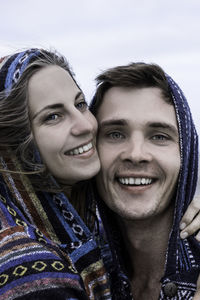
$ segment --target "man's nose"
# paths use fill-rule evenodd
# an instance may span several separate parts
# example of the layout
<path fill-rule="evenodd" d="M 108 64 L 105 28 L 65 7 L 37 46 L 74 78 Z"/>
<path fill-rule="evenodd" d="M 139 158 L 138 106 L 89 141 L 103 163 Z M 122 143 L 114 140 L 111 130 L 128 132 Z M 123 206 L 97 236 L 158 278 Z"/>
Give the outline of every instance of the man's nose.
<path fill-rule="evenodd" d="M 84 134 L 86 134 L 90 133 L 94 131 L 94 127 L 87 113 L 87 116 L 80 112 L 75 112 L 71 121 L 71 130 L 72 134 L 76 136 Z"/>
<path fill-rule="evenodd" d="M 152 155 L 150 149 L 150 147 L 145 139 L 145 137 L 141 136 L 134 136 L 130 138 L 126 146 L 123 150 L 121 155 L 121 159 L 124 160 L 130 161 L 134 163 L 148 162 L 152 160 Z"/>

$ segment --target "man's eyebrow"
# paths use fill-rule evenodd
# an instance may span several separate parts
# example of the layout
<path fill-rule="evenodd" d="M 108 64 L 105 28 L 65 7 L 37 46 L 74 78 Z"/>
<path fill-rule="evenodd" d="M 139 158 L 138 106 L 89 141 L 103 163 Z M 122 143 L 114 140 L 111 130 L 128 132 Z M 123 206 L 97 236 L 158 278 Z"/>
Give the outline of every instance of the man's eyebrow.
<path fill-rule="evenodd" d="M 36 112 L 32 119 L 33 120 L 41 113 L 46 110 L 55 109 L 63 108 L 64 106 L 64 104 L 60 103 L 56 103 L 54 104 L 48 105 L 41 109 L 40 111 Z M 76 100 L 81 96 L 85 97 L 84 96 L 84 94 L 80 91 L 76 94 L 75 99 Z"/>
<path fill-rule="evenodd" d="M 128 120 L 122 119 L 108 119 L 110 120 L 106 120 L 99 123 L 99 128 L 102 128 L 112 126 L 124 126 L 128 124 L 127 121 Z"/>
<path fill-rule="evenodd" d="M 178 128 L 171 124 L 164 122 L 150 122 L 146 125 L 151 128 L 155 128 L 159 129 L 160 128 L 169 130 L 173 133 L 177 135 L 178 135 Z"/>
<path fill-rule="evenodd" d="M 178 130 L 174 125 L 164 122 L 149 122 L 145 125 L 148 127 L 158 129 L 160 128 L 169 130 L 175 134 L 178 135 Z M 108 119 L 110 120 L 106 120 L 99 123 L 99 128 L 109 127 L 110 126 L 124 126 L 128 124 L 128 123 L 126 119 Z"/>

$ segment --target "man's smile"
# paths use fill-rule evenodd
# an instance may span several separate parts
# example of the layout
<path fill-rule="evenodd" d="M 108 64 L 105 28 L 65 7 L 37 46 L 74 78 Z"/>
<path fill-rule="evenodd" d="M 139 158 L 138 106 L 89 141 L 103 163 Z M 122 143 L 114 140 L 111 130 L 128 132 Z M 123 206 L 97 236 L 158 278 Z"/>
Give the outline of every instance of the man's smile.
<path fill-rule="evenodd" d="M 135 186 L 144 185 L 150 185 L 153 181 L 153 179 L 151 178 L 147 178 L 141 177 L 143 178 L 135 177 L 119 177 L 118 180 L 121 184 L 126 185 L 137 185 Z"/>

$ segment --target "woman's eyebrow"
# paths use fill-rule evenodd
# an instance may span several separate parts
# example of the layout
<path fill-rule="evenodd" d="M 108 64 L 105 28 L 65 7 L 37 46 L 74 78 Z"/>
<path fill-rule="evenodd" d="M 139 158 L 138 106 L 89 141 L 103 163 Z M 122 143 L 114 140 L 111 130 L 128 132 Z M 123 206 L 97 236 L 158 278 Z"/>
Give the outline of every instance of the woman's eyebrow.
<path fill-rule="evenodd" d="M 64 104 L 60 103 L 56 103 L 54 104 L 48 105 L 43 108 L 39 111 L 35 113 L 32 119 L 34 120 L 40 113 L 46 110 L 53 109 L 55 109 L 64 108 Z M 75 99 L 76 100 L 81 96 L 83 96 L 84 98 L 84 96 L 83 92 L 80 91 L 76 94 Z"/>
<path fill-rule="evenodd" d="M 76 100 L 81 96 L 85 98 L 85 97 L 82 91 L 80 91 L 76 94 L 75 99 Z"/>
<path fill-rule="evenodd" d="M 46 110 L 53 109 L 63 108 L 64 106 L 64 104 L 60 103 L 55 103 L 57 104 L 48 105 L 43 108 L 39 111 L 35 113 L 32 119 L 34 120 L 39 114 Z"/>

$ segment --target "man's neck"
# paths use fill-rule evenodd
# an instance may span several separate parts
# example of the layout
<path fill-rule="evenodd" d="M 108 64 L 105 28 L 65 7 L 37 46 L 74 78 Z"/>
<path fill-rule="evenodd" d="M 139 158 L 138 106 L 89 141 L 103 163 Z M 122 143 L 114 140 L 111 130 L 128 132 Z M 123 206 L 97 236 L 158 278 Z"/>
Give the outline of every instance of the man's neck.
<path fill-rule="evenodd" d="M 124 241 L 128 255 L 128 260 L 125 262 L 132 287 L 134 299 L 157 299 L 160 292 L 160 280 L 164 273 L 167 246 L 168 246 L 169 235 L 171 230 L 173 215 L 173 207 L 168 212 L 151 219 L 134 221 L 120 220 L 119 222 L 124 239 Z M 149 296 L 152 295 L 152 298 Z"/>

